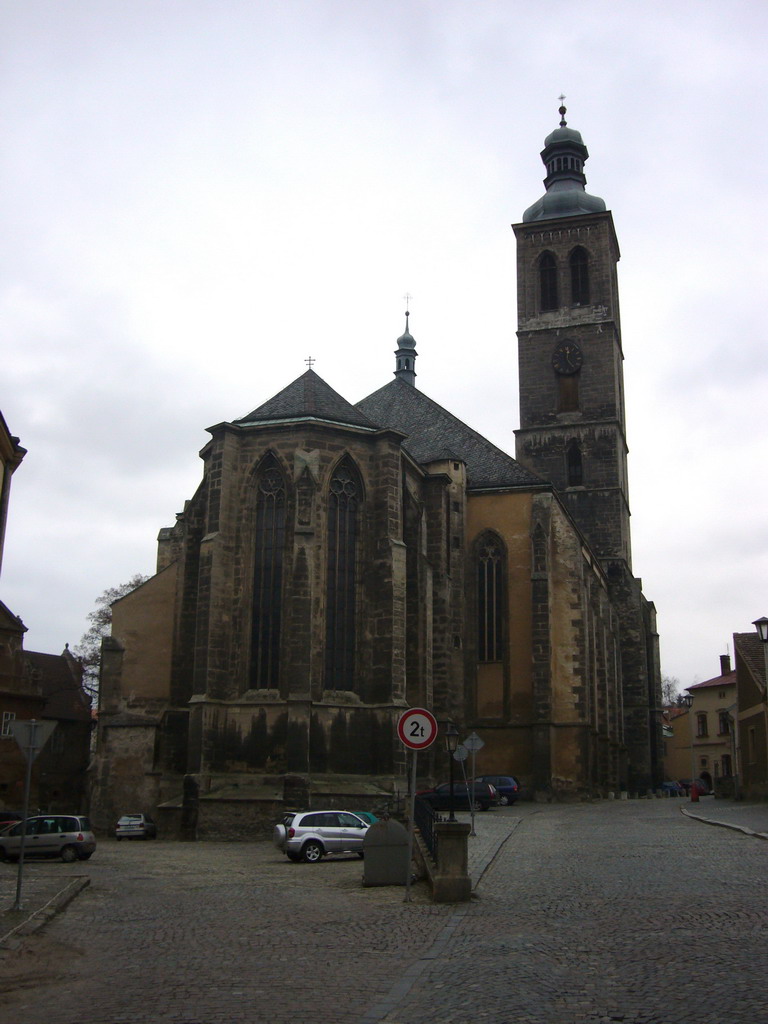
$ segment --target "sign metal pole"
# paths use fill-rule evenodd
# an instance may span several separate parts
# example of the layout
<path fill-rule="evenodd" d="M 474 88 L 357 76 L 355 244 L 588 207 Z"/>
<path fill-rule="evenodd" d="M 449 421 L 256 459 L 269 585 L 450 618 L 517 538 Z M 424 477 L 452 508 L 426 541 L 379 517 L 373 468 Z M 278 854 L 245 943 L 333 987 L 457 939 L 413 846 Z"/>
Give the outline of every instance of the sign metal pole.
<path fill-rule="evenodd" d="M 412 708 L 402 714 L 397 724 L 397 734 L 404 746 L 413 751 L 409 803 L 408 853 L 405 902 L 410 902 L 410 894 L 415 823 L 414 821 L 415 809 L 417 758 L 418 751 L 426 749 L 434 742 L 438 731 L 437 722 L 430 710 L 422 708 Z"/>
<path fill-rule="evenodd" d="M 404 902 L 411 902 L 411 896 L 412 861 L 413 853 L 415 821 L 414 823 L 417 768 L 417 762 L 418 752 L 414 749 L 412 753 L 412 765 L 410 785 L 409 802 L 408 852 L 407 867 L 406 890 L 405 894 Z"/>
<path fill-rule="evenodd" d="M 23 883 L 23 874 L 30 792 L 31 786 L 32 764 L 54 730 L 56 724 L 53 720 L 39 721 L 32 719 L 14 721 L 11 725 L 11 732 L 26 759 L 26 766 L 23 805 L 23 813 L 18 865 L 16 896 L 12 909 L 21 911 L 21 898 Z"/>

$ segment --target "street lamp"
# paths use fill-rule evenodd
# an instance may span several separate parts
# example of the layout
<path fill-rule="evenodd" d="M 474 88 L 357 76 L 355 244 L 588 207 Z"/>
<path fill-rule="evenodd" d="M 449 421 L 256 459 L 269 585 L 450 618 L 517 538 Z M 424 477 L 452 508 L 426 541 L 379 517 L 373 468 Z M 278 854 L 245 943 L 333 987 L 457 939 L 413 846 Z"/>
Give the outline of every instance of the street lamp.
<path fill-rule="evenodd" d="M 768 619 L 764 616 L 753 622 L 758 634 L 759 639 L 763 645 L 765 669 L 764 671 L 765 691 L 765 696 L 768 700 Z"/>
<path fill-rule="evenodd" d="M 690 718 L 691 761 L 691 776 L 689 794 L 691 801 L 694 802 L 694 781 L 696 776 L 695 767 L 694 740 L 694 733 L 692 713 L 692 706 L 694 698 L 692 694 L 688 693 L 683 696 L 683 701 L 687 707 Z"/>
<path fill-rule="evenodd" d="M 445 741 L 446 749 L 449 755 L 449 782 L 450 786 L 449 815 L 448 821 L 452 822 L 456 822 L 455 812 L 454 789 L 454 755 L 457 749 L 459 736 L 458 730 L 456 726 L 453 722 L 448 722 L 445 729 Z"/>
<path fill-rule="evenodd" d="M 764 699 L 768 703 L 768 619 L 764 616 L 753 622 L 763 647 L 764 655 L 764 680 L 765 684 Z"/>

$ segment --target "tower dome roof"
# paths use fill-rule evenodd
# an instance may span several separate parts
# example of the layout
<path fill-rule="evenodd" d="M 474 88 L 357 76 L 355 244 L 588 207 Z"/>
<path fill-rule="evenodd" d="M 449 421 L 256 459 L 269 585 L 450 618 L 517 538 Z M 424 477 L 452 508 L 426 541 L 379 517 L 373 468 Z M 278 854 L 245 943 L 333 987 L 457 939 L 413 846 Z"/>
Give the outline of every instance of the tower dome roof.
<path fill-rule="evenodd" d="M 546 193 L 523 214 L 523 222 L 529 222 L 606 211 L 604 200 L 585 192 L 586 179 L 583 168 L 589 154 L 580 132 L 567 127 L 565 118 L 566 108 L 562 106 L 558 109 L 561 116 L 560 126 L 546 137 L 541 157 L 547 169 L 547 176 L 544 180 Z"/>

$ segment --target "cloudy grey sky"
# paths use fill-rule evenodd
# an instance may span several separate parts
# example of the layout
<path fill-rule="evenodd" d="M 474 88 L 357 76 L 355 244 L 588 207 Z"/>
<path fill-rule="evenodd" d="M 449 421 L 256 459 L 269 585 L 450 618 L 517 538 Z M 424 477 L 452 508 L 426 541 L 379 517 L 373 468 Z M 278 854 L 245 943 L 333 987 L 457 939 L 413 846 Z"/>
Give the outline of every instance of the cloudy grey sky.
<path fill-rule="evenodd" d="M 512 454 L 518 424 L 514 223 L 542 193 L 541 144 L 557 123 L 558 94 L 566 93 L 569 125 L 581 131 L 590 152 L 587 187 L 612 209 L 622 251 L 620 268 L 635 571 L 658 609 L 663 671 L 687 684 L 714 676 L 731 635 L 768 611 L 768 466 L 765 421 L 768 393 L 765 311 L 768 212 L 765 54 L 768 41 L 768 4 L 748 2 L 450 0 L 0 0 L 0 410 L 29 453 L 14 479 L 0 596 L 27 624 L 26 648 L 54 652 L 79 640 L 95 599 L 105 588 L 154 569 L 155 539 L 199 484 L 205 427 L 243 415 L 303 373 L 310 355 L 320 376 L 352 402 L 390 381 L 409 291 L 421 389 Z"/>

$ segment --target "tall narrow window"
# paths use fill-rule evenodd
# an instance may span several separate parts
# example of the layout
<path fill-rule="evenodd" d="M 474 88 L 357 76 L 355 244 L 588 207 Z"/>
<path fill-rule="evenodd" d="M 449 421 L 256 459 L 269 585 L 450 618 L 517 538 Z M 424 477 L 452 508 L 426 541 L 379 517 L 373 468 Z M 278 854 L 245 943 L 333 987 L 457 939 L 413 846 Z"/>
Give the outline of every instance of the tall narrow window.
<path fill-rule="evenodd" d="M 571 291 L 571 301 L 573 305 L 584 305 L 589 304 L 590 300 L 588 254 L 582 247 L 577 247 L 571 254 L 570 259 Z"/>
<path fill-rule="evenodd" d="M 254 688 L 277 688 L 279 684 L 279 663 L 282 595 L 282 576 L 286 513 L 286 495 L 283 477 L 275 461 L 270 460 L 264 464 L 257 478 L 256 529 L 254 568 L 251 658 L 251 683 Z"/>
<path fill-rule="evenodd" d="M 351 464 L 344 462 L 337 468 L 331 480 L 328 503 L 327 599 L 326 615 L 325 687 L 329 689 L 353 690 L 355 686 L 356 569 L 358 537 L 360 526 L 361 484 Z"/>
<path fill-rule="evenodd" d="M 503 593 L 504 562 L 502 546 L 495 538 L 489 537 L 481 542 L 477 563 L 478 610 L 478 662 L 497 662 L 503 659 Z"/>
<path fill-rule="evenodd" d="M 550 252 L 544 252 L 539 259 L 540 303 L 542 311 L 558 309 L 557 266 L 554 255 Z"/>
<path fill-rule="evenodd" d="M 568 486 L 582 486 L 583 482 L 583 468 L 581 450 L 578 442 L 574 439 L 569 442 L 566 452 L 567 476 Z"/>

